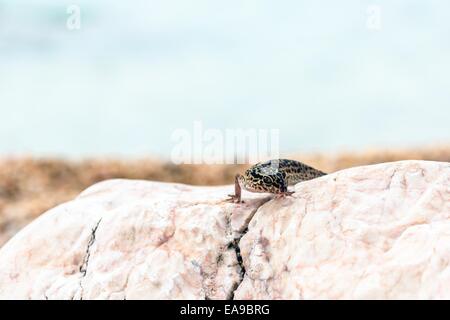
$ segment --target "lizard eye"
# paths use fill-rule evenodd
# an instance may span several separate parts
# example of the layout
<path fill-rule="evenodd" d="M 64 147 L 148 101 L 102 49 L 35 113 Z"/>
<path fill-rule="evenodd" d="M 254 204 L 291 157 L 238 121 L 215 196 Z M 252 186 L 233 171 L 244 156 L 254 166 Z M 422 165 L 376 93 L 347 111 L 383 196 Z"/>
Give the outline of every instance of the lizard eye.
<path fill-rule="evenodd" d="M 271 183 L 272 179 L 271 181 L 270 177 L 266 176 L 264 177 L 263 178 L 263 182 L 267 184 Z"/>

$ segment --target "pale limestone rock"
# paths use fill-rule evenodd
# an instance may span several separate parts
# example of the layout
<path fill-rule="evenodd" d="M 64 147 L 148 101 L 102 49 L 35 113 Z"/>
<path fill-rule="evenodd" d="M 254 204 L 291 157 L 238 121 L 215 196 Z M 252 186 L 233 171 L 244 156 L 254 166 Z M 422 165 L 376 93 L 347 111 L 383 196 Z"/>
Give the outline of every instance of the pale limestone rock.
<path fill-rule="evenodd" d="M 294 197 L 283 200 L 273 200 L 260 207 L 250 223 L 248 233 L 239 241 L 246 271 L 244 279 L 235 293 L 235 299 L 445 299 L 450 299 L 450 164 L 424 161 L 403 161 L 349 169 L 296 185 Z"/>
<path fill-rule="evenodd" d="M 272 199 L 268 195 L 244 193 L 245 204 L 232 204 L 223 201 L 234 187 L 193 187 L 184 185 L 139 181 L 113 180 L 94 185 L 74 200 L 50 210 L 21 231 L 0 250 L 0 299 L 28 298 L 35 299 L 226 299 L 283 299 L 450 298 L 450 163 L 403 161 L 349 169 L 295 185 L 295 195 L 282 199 Z M 245 274 L 238 258 L 239 248 L 242 255 Z M 248 225 L 248 232 L 241 238 Z"/>
<path fill-rule="evenodd" d="M 30 298 L 36 299 L 224 299 L 232 297 L 233 291 L 241 280 L 241 269 L 238 263 L 236 251 L 231 244 L 240 237 L 257 208 L 270 198 L 262 195 L 253 195 L 243 206 L 222 201 L 233 191 L 233 187 L 195 187 L 183 185 L 140 181 L 112 180 L 92 186 L 71 202 L 59 206 L 45 213 L 20 232 L 0 250 L 0 299 Z"/>

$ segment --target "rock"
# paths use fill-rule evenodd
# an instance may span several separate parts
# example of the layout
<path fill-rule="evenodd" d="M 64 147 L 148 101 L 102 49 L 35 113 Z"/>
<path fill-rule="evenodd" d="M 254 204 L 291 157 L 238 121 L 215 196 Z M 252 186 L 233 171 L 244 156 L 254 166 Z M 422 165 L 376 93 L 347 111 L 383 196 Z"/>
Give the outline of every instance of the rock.
<path fill-rule="evenodd" d="M 242 274 L 234 246 L 258 207 L 270 198 L 255 194 L 244 204 L 240 205 L 224 202 L 226 195 L 232 191 L 232 187 L 194 187 L 186 185 L 127 180 L 110 180 L 92 186 L 74 200 L 53 209 L 42 215 L 12 238 L 0 251 L 0 299 L 224 299 L 231 298 L 235 288 L 241 280 Z"/>
<path fill-rule="evenodd" d="M 235 299 L 450 299 L 450 163 L 418 161 L 401 161 L 344 170 L 325 177 L 296 185 L 295 197 L 279 201 L 271 201 L 261 207 L 251 221 L 248 232 L 239 242 L 246 272 L 244 279 L 235 293 Z"/>
<path fill-rule="evenodd" d="M 274 199 L 266 194 L 244 193 L 245 204 L 231 204 L 223 201 L 234 187 L 194 187 L 185 185 L 127 180 L 110 180 L 92 186 L 72 201 L 59 206 L 42 215 L 12 238 L 0 251 L 0 299 L 258 299 L 306 299 L 425 298 L 450 299 L 450 163 L 415 161 L 402 161 L 348 169 L 313 180 L 297 184 L 293 197 Z"/>

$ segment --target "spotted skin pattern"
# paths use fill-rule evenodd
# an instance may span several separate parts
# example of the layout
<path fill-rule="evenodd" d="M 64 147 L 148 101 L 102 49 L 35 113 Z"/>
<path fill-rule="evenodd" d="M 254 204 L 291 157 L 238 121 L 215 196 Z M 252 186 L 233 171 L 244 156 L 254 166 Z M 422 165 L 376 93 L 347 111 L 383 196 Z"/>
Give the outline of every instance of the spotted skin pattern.
<path fill-rule="evenodd" d="M 271 193 L 279 195 L 288 195 L 294 193 L 288 191 L 288 186 L 293 185 L 299 182 L 313 179 L 327 174 L 311 167 L 298 161 L 285 159 L 277 159 L 261 163 L 259 163 L 246 170 L 243 175 L 237 174 L 235 180 L 235 194 L 230 196 L 229 200 L 241 202 L 241 190 L 242 188 L 248 191 L 253 192 Z"/>

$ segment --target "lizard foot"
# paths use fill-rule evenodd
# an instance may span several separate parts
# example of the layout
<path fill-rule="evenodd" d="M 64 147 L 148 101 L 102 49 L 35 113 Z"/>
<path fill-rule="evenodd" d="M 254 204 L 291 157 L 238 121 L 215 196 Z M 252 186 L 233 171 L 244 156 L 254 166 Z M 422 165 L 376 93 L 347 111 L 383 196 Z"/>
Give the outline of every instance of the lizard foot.
<path fill-rule="evenodd" d="M 290 196 L 296 192 L 292 191 L 286 191 L 288 192 L 284 192 L 282 193 L 276 194 L 274 198 L 277 199 L 284 198 L 288 196 Z"/>
<path fill-rule="evenodd" d="M 229 202 L 238 203 L 243 203 L 243 202 L 239 196 L 233 194 L 229 194 L 229 199 L 228 197 L 225 201 Z"/>

